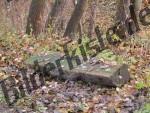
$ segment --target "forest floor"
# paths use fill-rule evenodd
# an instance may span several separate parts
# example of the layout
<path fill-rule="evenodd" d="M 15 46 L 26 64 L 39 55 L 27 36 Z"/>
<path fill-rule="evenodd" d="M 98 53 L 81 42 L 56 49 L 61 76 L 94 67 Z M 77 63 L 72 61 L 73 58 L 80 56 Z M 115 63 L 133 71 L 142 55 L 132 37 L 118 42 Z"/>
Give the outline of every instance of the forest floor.
<path fill-rule="evenodd" d="M 65 81 L 51 80 L 46 82 L 46 85 L 34 91 L 29 95 L 21 99 L 12 107 L 8 107 L 1 92 L 0 95 L 0 113 L 132 113 L 138 110 L 137 113 L 150 113 L 150 89 L 149 91 L 150 83 L 150 28 L 144 28 L 130 39 L 124 41 L 117 46 L 109 46 L 109 50 L 116 55 L 121 57 L 124 63 L 128 64 L 131 77 L 130 81 L 122 87 L 113 88 L 109 88 L 91 84 L 85 84 L 81 81 L 76 82 L 70 81 Z M 57 34 L 52 34 L 47 37 L 42 37 L 38 39 L 34 39 L 33 37 L 20 33 L 20 34 L 8 32 L 1 36 L 0 41 L 0 81 L 8 76 L 17 76 L 19 67 L 26 67 L 25 62 L 31 55 L 42 54 L 46 54 L 48 51 L 62 49 L 56 44 L 56 40 Z M 108 7 L 104 7 L 100 6 L 100 14 L 97 21 L 99 26 L 101 27 L 104 32 L 112 23 L 112 18 L 114 14 L 115 7 Z M 101 0 L 103 5 L 109 4 L 112 6 L 116 3 L 111 2 L 105 3 L 106 0 Z M 144 105 L 143 109 L 139 110 Z M 102 60 L 111 60 L 109 59 L 104 59 Z M 104 20 L 100 22 L 99 20 Z"/>
<path fill-rule="evenodd" d="M 44 86 L 33 92 L 28 96 L 24 98 L 18 100 L 14 107 L 9 109 L 5 105 L 3 96 L 1 96 L 1 100 L 0 113 L 6 113 L 15 112 L 20 113 L 24 112 L 29 113 L 37 112 L 46 113 L 77 113 L 81 112 L 86 113 L 103 113 L 107 112 L 114 113 L 116 112 L 121 113 L 128 113 L 137 110 L 146 103 L 149 102 L 149 97 L 150 93 L 149 89 L 150 83 L 149 75 L 150 71 L 150 61 L 149 36 L 150 30 L 142 31 L 127 41 L 123 41 L 122 43 L 117 46 L 109 46 L 109 48 L 114 54 L 118 55 L 123 59 L 125 63 L 129 65 L 129 71 L 132 78 L 129 83 L 125 84 L 123 87 L 111 88 L 102 87 L 97 85 L 89 84 L 85 84 L 80 81 L 77 82 L 69 81 L 64 82 L 56 80 L 51 80 L 46 82 L 46 86 Z M 14 76 L 15 77 L 18 73 L 18 68 L 25 66 L 24 62 L 30 55 L 42 53 L 52 50 L 48 48 L 55 49 L 59 47 L 55 45 L 50 45 L 51 43 L 55 44 L 51 38 L 32 39 L 26 35 L 19 34 L 12 34 L 8 33 L 0 42 L 1 43 L 0 56 L 1 57 L 0 64 L 1 70 L 0 74 L 1 80 L 8 75 Z M 149 108 L 149 104 L 145 105 Z M 142 36 L 142 38 L 139 37 Z"/>

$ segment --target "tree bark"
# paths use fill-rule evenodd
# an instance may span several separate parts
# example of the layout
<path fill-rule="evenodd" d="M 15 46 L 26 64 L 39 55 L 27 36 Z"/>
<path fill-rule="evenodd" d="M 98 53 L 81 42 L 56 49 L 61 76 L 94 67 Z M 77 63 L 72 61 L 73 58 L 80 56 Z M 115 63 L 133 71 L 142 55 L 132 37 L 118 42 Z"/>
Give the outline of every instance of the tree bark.
<path fill-rule="evenodd" d="M 141 7 L 142 0 L 118 0 L 118 7 L 116 15 L 117 22 L 120 22 L 122 25 L 124 29 L 123 31 L 128 32 L 128 35 L 131 35 L 135 33 L 135 32 L 140 30 L 139 25 L 138 16 L 139 18 L 139 11 Z M 118 28 L 117 30 L 119 30 Z"/>
<path fill-rule="evenodd" d="M 67 26 L 63 37 L 65 37 L 74 38 L 72 37 L 79 24 L 81 18 L 86 8 L 88 1 L 89 0 L 80 0 L 77 4 L 73 13 L 72 14 L 72 15 L 69 21 Z"/>
<path fill-rule="evenodd" d="M 97 1 L 93 0 L 90 5 L 90 15 L 89 22 L 88 33 L 88 37 L 91 39 L 95 31 L 95 22 L 94 21 L 96 17 L 96 2 Z"/>
<path fill-rule="evenodd" d="M 51 12 L 49 13 L 47 21 L 45 26 L 46 26 L 47 29 L 49 26 L 52 26 L 53 22 L 60 13 L 62 12 L 65 5 L 66 0 L 55 0 L 55 4 L 54 2 Z"/>
<path fill-rule="evenodd" d="M 135 12 L 138 20 L 139 22 L 139 13 L 142 7 L 142 1 L 144 0 L 134 0 L 134 2 Z"/>
<path fill-rule="evenodd" d="M 46 5 L 48 1 L 49 0 L 32 0 L 32 2 L 30 8 L 28 19 L 26 30 L 26 33 L 29 34 L 31 33 L 36 37 L 41 33 L 43 32 L 45 27 L 44 18 L 45 14 L 44 16 L 46 9 Z"/>
<path fill-rule="evenodd" d="M 129 8 L 130 4 L 130 0 L 117 0 L 117 5 L 118 3 L 117 8 L 116 17 L 116 21 L 120 21 L 125 22 L 125 21 L 129 16 L 130 18 L 130 12 Z"/>

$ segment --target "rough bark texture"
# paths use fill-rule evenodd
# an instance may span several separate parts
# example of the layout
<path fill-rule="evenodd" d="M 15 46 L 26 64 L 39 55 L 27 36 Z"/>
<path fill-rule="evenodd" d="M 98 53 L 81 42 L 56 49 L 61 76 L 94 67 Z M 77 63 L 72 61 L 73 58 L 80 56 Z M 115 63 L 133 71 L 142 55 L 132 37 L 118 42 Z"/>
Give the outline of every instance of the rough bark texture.
<path fill-rule="evenodd" d="M 89 22 L 88 33 L 88 37 L 91 38 L 92 38 L 93 34 L 94 34 L 95 26 L 95 22 L 94 21 L 96 17 L 96 2 L 97 1 L 93 0 L 91 4 L 90 5 L 90 15 Z"/>
<path fill-rule="evenodd" d="M 45 26 L 44 19 L 45 14 L 44 16 L 46 9 L 46 7 L 48 0 L 32 0 L 31 7 L 30 5 L 30 10 L 29 14 L 28 19 L 26 30 L 27 35 L 28 34 L 32 33 L 33 35 L 37 36 L 41 33 L 43 32 Z"/>
<path fill-rule="evenodd" d="M 136 16 L 135 7 L 135 1 L 133 1 L 133 4 L 132 2 L 129 8 L 130 10 L 131 18 L 133 21 L 136 28 L 136 31 L 139 31 L 140 30 L 138 18 L 139 17 L 139 13 L 138 11 Z"/>
<path fill-rule="evenodd" d="M 1 0 L 0 3 L 0 13 L 1 17 L 0 15 L 1 20 L 3 18 L 4 21 L 0 20 L 0 24 L 6 27 L 6 29 L 1 27 L 0 28 L 4 29 L 3 30 L 5 29 L 5 31 L 17 32 L 21 33 L 19 32 L 24 32 L 26 28 L 27 22 L 27 16 L 29 12 L 29 7 L 31 3 L 32 0 L 13 0 L 8 2 L 7 0 Z M 2 12 L 4 14 L 1 14 Z"/>
<path fill-rule="evenodd" d="M 129 16 L 130 18 L 129 4 L 130 6 L 130 0 L 117 0 L 118 7 L 117 5 L 117 7 L 116 20 L 119 21 L 125 22 L 125 21 Z"/>
<path fill-rule="evenodd" d="M 131 35 L 135 33 L 135 32 L 140 30 L 139 25 L 138 16 L 139 18 L 139 11 L 141 8 L 142 0 L 118 0 L 118 10 L 117 8 L 116 18 L 117 22 L 120 22 L 124 27 L 126 29 L 122 31 L 128 31 L 128 34 Z"/>
<path fill-rule="evenodd" d="M 138 21 L 139 21 L 139 13 L 142 7 L 142 0 L 135 0 L 134 3 L 135 10 Z"/>
<path fill-rule="evenodd" d="M 46 28 L 49 28 L 47 27 L 52 26 L 53 22 L 56 18 L 59 14 L 60 16 L 60 14 L 63 10 L 66 2 L 66 0 L 55 0 L 55 3 L 54 3 L 50 12 L 48 16 L 48 18 L 46 24 Z"/>
<path fill-rule="evenodd" d="M 72 34 L 74 34 L 74 33 L 77 28 L 81 18 L 86 8 L 86 6 L 88 2 L 88 0 L 80 0 L 77 4 L 73 13 L 69 21 L 64 34 L 64 38 L 65 37 L 69 36 L 67 37 L 72 38 Z"/>
<path fill-rule="evenodd" d="M 82 32 L 83 34 L 82 25 L 82 21 L 81 18 L 78 24 L 78 26 L 76 30 L 76 31 L 79 35 L 79 39 L 82 39 Z M 80 0 L 73 0 L 74 7 L 75 6 L 76 6 L 79 1 Z M 74 32 L 74 34 L 75 34 L 75 33 Z"/>
<path fill-rule="evenodd" d="M 144 0 L 118 0 L 118 4 L 117 15 L 116 13 L 117 20 L 121 21 L 119 20 L 123 21 L 128 17 L 132 16 L 130 14 L 129 6 L 132 4 L 133 4 L 137 19 L 139 18 L 139 11 L 141 10 L 142 6 L 142 1 Z"/>

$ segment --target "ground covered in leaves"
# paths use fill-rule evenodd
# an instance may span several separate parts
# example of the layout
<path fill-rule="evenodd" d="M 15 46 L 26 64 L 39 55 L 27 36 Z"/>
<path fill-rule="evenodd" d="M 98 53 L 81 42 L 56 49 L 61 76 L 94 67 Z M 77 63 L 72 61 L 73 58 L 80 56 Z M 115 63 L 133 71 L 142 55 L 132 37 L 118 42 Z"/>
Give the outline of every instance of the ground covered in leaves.
<path fill-rule="evenodd" d="M 150 90 L 149 92 L 150 80 L 150 60 L 149 41 L 148 37 L 149 31 L 145 32 L 141 32 L 126 41 L 123 42 L 117 46 L 108 46 L 110 51 L 106 51 L 101 54 L 101 59 L 106 60 L 112 61 L 123 62 L 129 65 L 129 69 L 131 76 L 131 80 L 121 88 L 117 87 L 118 88 L 107 88 L 95 85 L 82 83 L 82 81 L 75 82 L 71 81 L 67 81 L 51 80 L 46 82 L 46 86 L 44 86 L 33 92 L 29 95 L 19 100 L 18 101 L 13 108 L 8 108 L 4 103 L 4 99 L 1 93 L 1 101 L 0 112 L 8 112 L 6 113 L 15 112 L 21 113 L 24 112 L 31 113 L 35 112 L 48 113 L 80 113 L 78 112 L 85 113 L 116 113 L 114 112 L 121 113 L 127 113 L 132 112 L 137 110 L 142 113 L 147 110 L 149 112 L 150 106 L 149 102 Z M 57 36 L 53 35 L 52 34 L 51 38 L 47 38 L 43 37 L 39 39 L 34 39 L 29 36 L 22 34 L 15 34 L 7 33 L 0 41 L 0 71 L 1 69 L 0 76 L 1 80 L 9 76 L 16 76 L 20 67 L 26 67 L 24 61 L 34 54 L 45 54 L 49 51 L 54 50 L 61 50 L 61 46 L 60 48 L 55 41 Z M 143 106 L 148 109 L 144 110 L 141 107 Z M 122 59 L 118 61 L 118 55 Z M 141 108 L 141 111 L 138 110 Z"/>
<path fill-rule="evenodd" d="M 109 50 L 102 53 L 100 59 L 106 61 L 108 60 L 114 62 L 114 61 L 129 64 L 129 71 L 131 75 L 131 80 L 121 88 L 108 88 L 95 85 L 91 84 L 85 84 L 80 81 L 76 82 L 68 81 L 51 80 L 46 82 L 46 85 L 33 92 L 29 95 L 24 98 L 18 100 L 18 102 L 11 108 L 6 105 L 1 91 L 0 96 L 0 113 L 56 113 L 131 113 L 135 112 L 140 113 L 150 113 L 150 92 L 149 90 L 150 84 L 150 30 L 149 29 L 144 30 L 138 33 L 130 39 L 128 39 L 120 44 L 116 46 L 112 46 L 108 45 Z M 59 42 L 58 35 L 49 33 L 51 34 L 47 36 L 42 36 L 37 39 L 33 38 L 32 36 L 28 36 L 22 33 L 16 33 L 7 32 L 0 36 L 0 81 L 9 76 L 16 77 L 19 68 L 24 67 L 26 68 L 25 62 L 31 55 L 42 54 L 47 54 L 48 51 L 62 51 L 62 48 L 56 43 Z M 114 6 L 115 2 L 110 2 L 105 0 L 101 0 L 100 3 L 104 5 L 99 7 L 100 10 L 98 18 L 97 23 L 102 29 L 104 32 L 112 24 L 115 7 Z M 73 47 L 76 47 L 75 43 L 73 43 Z M 99 22 L 100 19 L 104 22 Z M 30 74 L 30 69 L 27 73 Z M 110 7 L 107 6 L 109 3 Z"/>

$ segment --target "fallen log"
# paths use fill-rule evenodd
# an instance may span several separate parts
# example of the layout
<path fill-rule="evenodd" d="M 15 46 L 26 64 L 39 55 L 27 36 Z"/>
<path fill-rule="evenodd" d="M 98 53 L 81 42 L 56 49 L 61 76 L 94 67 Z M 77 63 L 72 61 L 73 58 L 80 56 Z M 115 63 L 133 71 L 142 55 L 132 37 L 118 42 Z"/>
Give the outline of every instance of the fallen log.
<path fill-rule="evenodd" d="M 82 62 L 82 58 L 78 59 L 74 58 L 68 59 L 68 56 L 64 55 L 60 54 L 62 53 L 57 53 L 53 52 L 55 53 L 50 53 L 49 55 L 41 56 L 34 56 L 27 60 L 27 62 L 26 62 L 29 67 L 35 69 L 36 72 L 45 74 L 44 75 L 44 76 L 55 77 L 62 79 L 74 81 L 76 81 L 80 80 L 85 82 L 88 83 L 98 84 L 104 86 L 108 86 L 119 87 L 128 82 L 130 78 L 129 76 L 128 67 L 128 66 L 124 64 L 118 65 L 110 65 L 95 59 L 94 57 L 86 62 Z M 73 66 L 73 68 L 70 68 L 70 66 Z"/>

